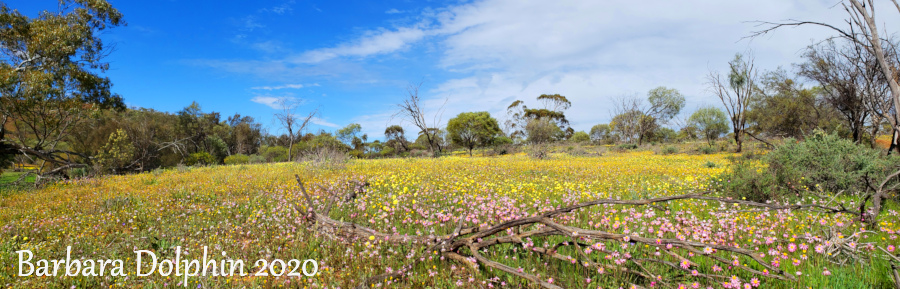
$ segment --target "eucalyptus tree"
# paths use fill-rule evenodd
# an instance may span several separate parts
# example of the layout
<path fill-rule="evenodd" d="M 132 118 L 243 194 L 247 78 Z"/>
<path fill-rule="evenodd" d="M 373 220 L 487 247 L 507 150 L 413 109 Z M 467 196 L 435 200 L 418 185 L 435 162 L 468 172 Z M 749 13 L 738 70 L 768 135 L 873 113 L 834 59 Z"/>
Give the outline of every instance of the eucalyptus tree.
<path fill-rule="evenodd" d="M 104 0 L 83 1 L 61 0 L 56 11 L 44 11 L 34 18 L 22 14 L 0 1 L 0 125 L 0 135 L 5 148 L 0 153 L 7 154 L 11 151 L 40 163 L 42 167 L 53 168 L 46 173 L 53 173 L 76 167 L 85 167 L 90 161 L 90 156 L 70 151 L 61 146 L 70 136 L 70 130 L 80 122 L 93 116 L 96 110 L 111 108 L 124 109 L 122 97 L 111 92 L 112 81 L 100 74 L 109 69 L 109 64 L 102 59 L 111 52 L 99 37 L 103 31 L 125 24 L 121 13 Z"/>
<path fill-rule="evenodd" d="M 472 155 L 472 151 L 476 147 L 489 145 L 496 137 L 502 134 L 498 122 L 487 111 L 481 112 L 463 112 L 448 121 L 447 130 L 450 138 L 453 143 L 463 147 L 467 148 L 470 156 Z"/>
<path fill-rule="evenodd" d="M 736 152 L 742 152 L 743 137 L 747 124 L 747 111 L 757 87 L 758 76 L 752 56 L 745 58 L 742 54 L 737 54 L 729 63 L 729 74 L 723 75 L 718 72 L 712 71 L 707 77 L 707 84 L 711 92 L 721 100 L 730 119 L 736 146 Z"/>

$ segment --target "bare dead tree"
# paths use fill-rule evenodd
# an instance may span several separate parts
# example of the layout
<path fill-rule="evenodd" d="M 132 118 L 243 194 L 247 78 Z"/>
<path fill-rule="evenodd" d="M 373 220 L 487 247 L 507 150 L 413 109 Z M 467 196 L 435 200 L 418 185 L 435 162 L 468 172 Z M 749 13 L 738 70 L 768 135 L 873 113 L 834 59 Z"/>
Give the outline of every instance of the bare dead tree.
<path fill-rule="evenodd" d="M 718 72 L 711 71 L 707 77 L 707 85 L 709 90 L 721 100 L 731 120 L 735 142 L 737 147 L 735 152 L 741 152 L 743 136 L 745 132 L 747 124 L 746 112 L 751 102 L 752 96 L 756 88 L 756 83 L 758 79 L 758 75 L 755 69 L 753 56 L 748 53 L 746 60 L 742 54 L 737 54 L 733 60 L 729 62 L 730 71 L 728 75 L 724 76 Z"/>
<path fill-rule="evenodd" d="M 621 97 L 612 99 L 614 106 L 612 111 L 613 115 L 610 124 L 614 131 L 621 135 L 626 143 L 639 139 L 643 132 L 641 122 L 643 114 L 641 111 L 641 106 L 642 100 L 636 96 L 623 96 Z"/>
<path fill-rule="evenodd" d="M 852 136 L 853 141 L 859 143 L 862 139 L 866 124 L 872 119 L 872 111 L 865 103 L 873 99 L 866 94 L 869 85 L 874 85 L 872 75 L 867 73 L 866 66 L 874 63 L 865 63 L 865 55 L 861 55 L 854 47 L 839 47 L 832 39 L 815 46 L 810 46 L 802 56 L 808 61 L 798 65 L 800 75 L 817 82 L 824 88 L 823 98 L 824 102 L 833 107 L 844 117 Z"/>
<path fill-rule="evenodd" d="M 768 28 L 754 32 L 745 38 L 754 38 L 784 27 L 794 27 L 807 25 L 820 26 L 835 31 L 838 38 L 843 38 L 862 48 L 873 55 L 884 78 L 887 82 L 891 95 L 891 102 L 894 110 L 900 108 L 900 79 L 897 72 L 897 65 L 891 62 L 884 48 L 883 40 L 879 35 L 879 30 L 875 16 L 875 5 L 873 0 L 849 0 L 840 3 L 848 16 L 845 22 L 849 28 L 843 29 L 831 24 L 813 21 L 789 20 L 785 22 L 778 22 L 756 21 L 757 26 L 764 26 Z M 895 113 L 887 119 L 893 128 L 891 149 L 897 148 L 900 150 L 898 134 L 900 130 L 900 117 Z M 900 12 L 900 3 L 896 0 L 891 0 L 898 12 Z"/>
<path fill-rule="evenodd" d="M 281 111 L 275 115 L 277 120 L 287 132 L 289 140 L 288 155 L 288 160 L 293 161 L 292 151 L 294 142 L 303 130 L 315 116 L 318 111 L 317 109 L 310 112 L 305 118 L 301 118 L 296 112 L 297 103 L 286 98 L 283 98 L 278 101 L 279 106 L 281 107 Z"/>
<path fill-rule="evenodd" d="M 442 151 L 442 145 L 438 139 L 439 131 L 438 126 L 441 120 L 443 111 L 443 104 L 439 111 L 435 114 L 431 124 L 428 123 L 426 113 L 422 105 L 422 101 L 419 95 L 419 90 L 422 84 L 421 82 L 418 84 L 409 84 L 407 88 L 407 96 L 402 103 L 396 105 L 401 109 L 391 117 L 399 117 L 410 122 L 420 130 L 419 134 L 425 136 L 429 145 L 429 149 L 433 156 L 438 156 Z"/>

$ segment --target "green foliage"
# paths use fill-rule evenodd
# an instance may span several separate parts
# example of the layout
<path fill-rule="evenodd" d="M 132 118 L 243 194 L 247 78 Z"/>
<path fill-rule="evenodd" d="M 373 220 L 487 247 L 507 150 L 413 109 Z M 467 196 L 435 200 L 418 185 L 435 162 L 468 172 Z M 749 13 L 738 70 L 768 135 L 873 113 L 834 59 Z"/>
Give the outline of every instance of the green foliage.
<path fill-rule="evenodd" d="M 817 127 L 826 127 L 829 118 L 837 118 L 836 110 L 825 102 L 818 101 L 816 96 L 820 93 L 819 88 L 809 89 L 803 88 L 801 84 L 789 78 L 784 70 L 777 70 L 769 73 L 762 79 L 763 88 L 760 93 L 753 98 L 747 113 L 748 129 L 757 134 L 798 138 L 810 133 Z M 834 120 L 840 122 L 839 118 Z"/>
<path fill-rule="evenodd" d="M 827 193 L 836 193 L 841 190 L 851 194 L 867 190 L 863 179 L 867 176 L 876 181 L 882 180 L 898 159 L 882 156 L 879 151 L 857 144 L 833 134 L 827 134 L 820 130 L 805 140 L 798 142 L 790 139 L 762 158 L 762 163 L 751 157 L 741 157 L 735 158 L 729 170 L 718 177 L 719 181 L 713 186 L 733 197 L 740 197 L 755 201 L 765 201 L 771 199 L 788 197 L 807 190 L 821 190 Z"/>
<path fill-rule="evenodd" d="M 246 164 L 250 163 L 250 156 L 245 155 L 241 154 L 237 154 L 228 156 L 224 159 L 224 163 L 227 165 Z"/>
<path fill-rule="evenodd" d="M 624 141 L 629 142 L 637 141 L 639 144 L 651 137 L 653 132 L 659 128 L 659 124 L 656 118 L 641 111 L 636 109 L 632 109 L 614 116 L 610 123 L 615 134 L 622 137 Z"/>
<path fill-rule="evenodd" d="M 314 150 L 324 148 L 331 148 L 346 151 L 350 150 L 350 147 L 343 143 L 334 136 L 328 133 L 323 132 L 317 135 L 311 140 L 307 144 L 309 150 Z"/>
<path fill-rule="evenodd" d="M 218 164 L 217 160 L 213 156 L 206 152 L 199 152 L 190 154 L 186 159 L 185 157 L 184 163 L 189 166 L 200 165 L 207 165 Z"/>
<path fill-rule="evenodd" d="M 592 141 L 598 143 L 607 144 L 611 144 L 615 142 L 617 138 L 613 131 L 613 127 L 609 124 L 597 124 L 592 127 L 589 135 Z"/>
<path fill-rule="evenodd" d="M 264 147 L 260 149 L 260 153 L 266 160 L 266 162 L 282 162 L 287 161 L 288 156 L 288 152 L 286 147 L 281 146 L 267 146 L 269 147 Z"/>
<path fill-rule="evenodd" d="M 718 181 L 714 181 L 712 185 L 713 189 L 719 191 L 732 198 L 758 202 L 765 202 L 777 196 L 778 189 L 773 175 L 758 163 L 741 159 L 737 159 L 731 165 L 728 170 L 716 177 Z"/>
<path fill-rule="evenodd" d="M 711 145 L 709 146 L 708 146 L 700 148 L 700 152 L 704 154 L 712 154 L 718 152 L 717 148 L 711 146 Z"/>
<path fill-rule="evenodd" d="M 671 143 L 677 141 L 677 133 L 672 129 L 665 127 L 659 127 L 651 133 L 648 140 L 649 140 L 655 143 L 657 142 L 664 143 Z"/>
<path fill-rule="evenodd" d="M 258 164 L 267 162 L 265 157 L 260 155 L 255 154 L 249 156 L 249 160 L 248 163 L 253 164 Z"/>
<path fill-rule="evenodd" d="M 678 153 L 679 149 L 675 146 L 666 146 L 666 147 L 662 149 L 662 154 L 667 155 L 674 154 Z"/>
<path fill-rule="evenodd" d="M 122 129 L 118 129 L 117 131 L 109 135 L 107 143 L 102 147 L 97 155 L 97 163 L 99 166 L 99 170 L 106 172 L 110 171 L 114 172 L 130 163 L 134 155 L 135 149 L 126 131 Z"/>
<path fill-rule="evenodd" d="M 215 163 L 222 163 L 225 158 L 228 154 L 228 150 L 227 145 L 222 139 L 218 137 L 213 135 L 208 135 L 205 140 L 206 145 L 205 150 L 207 152 L 215 158 Z"/>
<path fill-rule="evenodd" d="M 347 153 L 353 158 L 360 159 L 366 158 L 365 157 L 365 153 L 359 150 L 352 150 Z"/>
<path fill-rule="evenodd" d="M 812 188 L 817 185 L 830 192 L 836 192 L 842 190 L 853 192 L 864 190 L 863 177 L 868 175 L 875 180 L 880 180 L 886 175 L 886 171 L 891 163 L 889 159 L 882 157 L 879 151 L 862 146 L 833 134 L 827 134 L 820 130 L 803 141 L 798 142 L 788 139 L 785 143 L 766 155 L 770 170 L 774 175 L 779 186 L 792 189 Z"/>
<path fill-rule="evenodd" d="M 526 129 L 528 136 L 527 140 L 533 144 L 537 144 L 551 142 L 559 136 L 563 134 L 563 132 L 550 118 L 540 118 L 538 119 L 534 119 L 528 122 Z"/>
<path fill-rule="evenodd" d="M 336 133 L 336 138 L 344 143 L 349 145 L 356 136 L 360 133 L 361 129 L 361 125 L 357 123 L 352 123 L 343 128 L 339 129 Z"/>
<path fill-rule="evenodd" d="M 575 132 L 569 140 L 569 141 L 577 143 L 586 142 L 587 142 L 591 141 L 591 137 L 586 132 L 582 131 L 577 131 L 579 132 Z"/>
<path fill-rule="evenodd" d="M 536 99 L 545 105 L 543 108 L 529 108 L 520 100 L 516 100 L 507 108 L 507 112 L 510 117 L 506 123 L 512 131 L 509 136 L 512 138 L 521 138 L 527 136 L 527 128 L 528 124 L 537 119 L 546 119 L 554 123 L 556 127 L 560 128 L 560 135 L 564 136 L 566 131 L 570 129 L 569 122 L 564 113 L 567 109 L 571 107 L 571 102 L 564 96 L 557 94 L 542 94 Z"/>
<path fill-rule="evenodd" d="M 727 132 L 729 128 L 726 114 L 721 110 L 712 106 L 708 106 L 699 109 L 690 116 L 688 123 L 691 127 L 696 128 L 705 138 L 710 146 L 712 146 L 712 142 L 720 137 L 722 134 Z"/>
<path fill-rule="evenodd" d="M 665 123 L 670 119 L 679 113 L 685 104 L 685 99 L 683 95 L 675 89 L 672 89 L 661 86 L 649 91 L 647 99 L 651 106 L 645 113 L 663 123 Z"/>
<path fill-rule="evenodd" d="M 404 130 L 401 126 L 397 125 L 392 125 L 387 127 L 385 131 L 385 140 L 386 140 L 384 145 L 392 148 L 397 151 L 409 151 L 408 142 L 404 134 Z"/>
<path fill-rule="evenodd" d="M 622 144 L 617 146 L 618 149 L 621 150 L 628 150 L 637 149 L 638 145 L 633 143 L 625 143 L 627 144 Z"/>
<path fill-rule="evenodd" d="M 15 156 L 17 151 L 12 145 L 7 143 L 3 141 L 5 131 L 2 129 L 0 129 L 0 174 L 2 174 L 4 168 L 8 168 L 13 164 Z"/>
<path fill-rule="evenodd" d="M 58 148 L 71 138 L 72 127 L 94 116 L 98 109 L 124 109 L 124 102 L 120 96 L 110 91 L 111 83 L 109 79 L 100 75 L 109 69 L 109 64 L 103 61 L 109 50 L 100 38 L 105 30 L 124 24 L 121 13 L 104 0 L 80 1 L 60 0 L 54 11 L 42 11 L 37 18 L 31 18 L 8 6 L 9 1 L 0 2 L 0 84 L 0 141 L 0 168 L 10 163 L 10 143 L 25 149 L 19 151 L 33 159 L 70 164 L 86 162 L 87 158 L 75 158 L 63 151 L 47 148 Z M 3 134 L 4 130 L 15 128 L 15 133 Z"/>
<path fill-rule="evenodd" d="M 497 136 L 492 143 L 495 146 L 502 146 L 511 145 L 515 142 L 512 139 L 506 136 Z"/>
<path fill-rule="evenodd" d="M 452 142 L 454 144 L 467 148 L 471 156 L 474 147 L 485 146 L 491 143 L 496 137 L 502 133 L 498 123 L 487 111 L 482 112 L 464 112 L 449 120 L 447 126 L 447 131 Z"/>

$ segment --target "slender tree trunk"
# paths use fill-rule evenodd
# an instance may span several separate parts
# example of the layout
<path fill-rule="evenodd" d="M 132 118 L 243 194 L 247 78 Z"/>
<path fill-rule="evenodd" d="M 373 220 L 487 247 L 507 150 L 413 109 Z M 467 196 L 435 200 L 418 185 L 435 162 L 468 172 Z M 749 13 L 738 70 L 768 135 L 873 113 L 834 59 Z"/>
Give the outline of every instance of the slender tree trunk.
<path fill-rule="evenodd" d="M 900 84 L 895 76 L 890 64 L 887 60 L 884 53 L 878 33 L 879 32 L 873 15 L 870 16 L 864 5 L 857 0 L 850 0 L 851 4 L 862 16 L 871 35 L 867 36 L 868 40 L 885 77 L 887 80 L 892 97 L 894 108 L 896 109 L 900 108 Z M 900 114 L 895 114 L 893 123 L 894 125 L 894 132 L 891 144 L 891 148 L 898 147 L 898 143 L 897 130 L 900 129 L 897 125 L 900 124 Z M 898 5 L 898 11 L 900 11 L 900 5 Z"/>
<path fill-rule="evenodd" d="M 742 130 L 738 129 L 735 129 L 734 132 L 734 139 L 736 143 L 736 152 L 738 153 L 742 152 Z"/>
<path fill-rule="evenodd" d="M 891 143 L 887 153 L 889 156 L 893 150 L 896 149 L 898 150 L 898 153 L 900 153 L 900 146 L 898 146 L 898 138 L 900 138 L 900 133 L 896 127 L 895 127 L 892 133 Z"/>

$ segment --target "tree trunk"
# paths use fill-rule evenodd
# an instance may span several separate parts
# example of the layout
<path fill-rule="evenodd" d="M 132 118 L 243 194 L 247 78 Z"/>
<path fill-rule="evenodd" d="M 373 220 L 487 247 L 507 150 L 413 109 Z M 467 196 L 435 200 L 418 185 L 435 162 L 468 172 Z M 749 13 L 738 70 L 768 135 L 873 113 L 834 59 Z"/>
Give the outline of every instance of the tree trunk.
<path fill-rule="evenodd" d="M 736 152 L 738 153 L 742 152 L 742 137 L 741 139 L 742 130 L 735 129 L 734 133 L 734 137 L 736 144 Z"/>
<path fill-rule="evenodd" d="M 291 139 L 289 141 L 288 156 L 288 160 L 289 162 L 292 161 L 292 152 L 293 142 L 293 137 L 291 134 Z"/>
<path fill-rule="evenodd" d="M 896 149 L 898 150 L 898 153 L 900 153 L 900 146 L 898 146 L 898 140 L 900 140 L 900 133 L 897 128 L 895 128 L 892 134 L 891 143 L 887 153 L 889 156 L 893 150 Z"/>

